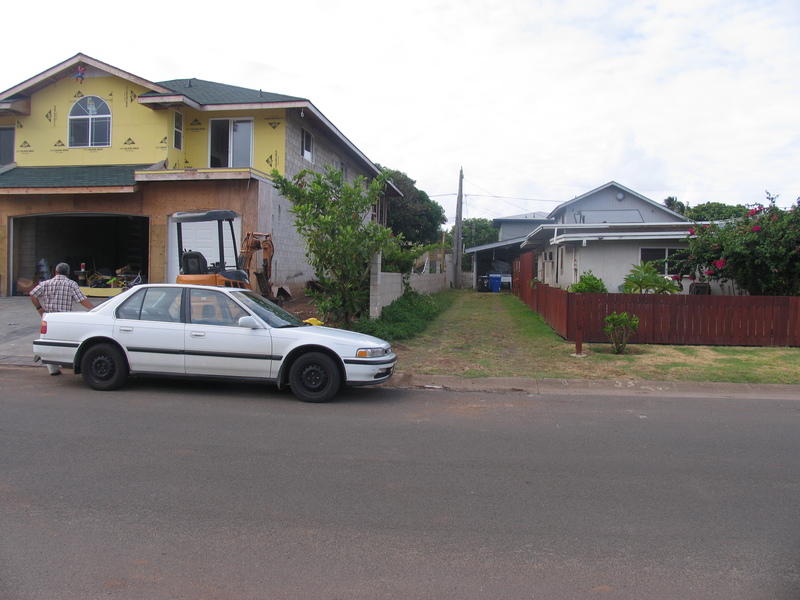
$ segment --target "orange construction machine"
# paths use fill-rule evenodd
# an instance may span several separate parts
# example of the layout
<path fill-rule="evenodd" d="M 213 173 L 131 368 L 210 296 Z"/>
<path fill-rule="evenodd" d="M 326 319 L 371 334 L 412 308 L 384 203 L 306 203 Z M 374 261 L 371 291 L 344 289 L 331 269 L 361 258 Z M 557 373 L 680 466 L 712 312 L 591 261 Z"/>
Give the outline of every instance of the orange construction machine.
<path fill-rule="evenodd" d="M 245 234 L 240 251 L 236 254 L 236 240 L 233 222 L 237 216 L 235 212 L 227 210 L 214 210 L 204 213 L 179 213 L 174 217 L 177 227 L 177 238 L 181 273 L 177 276 L 176 283 L 190 283 L 223 287 L 232 287 L 255 289 L 251 277 L 251 266 L 255 252 L 262 250 L 262 271 L 253 273 L 257 281 L 261 294 L 271 300 L 274 296 L 271 279 L 271 262 L 274 252 L 270 234 L 254 232 L 249 232 Z M 217 222 L 217 236 L 220 261 L 209 265 L 201 252 L 184 249 L 182 223 L 213 222 Z M 225 258 L 224 227 L 225 222 L 229 224 L 232 246 L 229 250 L 229 257 L 236 262 L 232 268 L 227 267 Z"/>

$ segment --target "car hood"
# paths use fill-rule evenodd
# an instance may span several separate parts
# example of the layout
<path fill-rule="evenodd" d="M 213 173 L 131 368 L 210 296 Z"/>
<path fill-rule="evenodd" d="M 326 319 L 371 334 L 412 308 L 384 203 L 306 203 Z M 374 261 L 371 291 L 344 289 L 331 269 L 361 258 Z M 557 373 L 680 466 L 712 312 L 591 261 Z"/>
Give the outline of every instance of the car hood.
<path fill-rule="evenodd" d="M 272 330 L 273 336 L 279 336 L 283 333 L 294 338 L 304 337 L 320 339 L 324 339 L 329 343 L 356 347 L 360 348 L 369 347 L 389 347 L 390 343 L 373 336 L 356 332 L 323 326 L 308 325 L 300 327 L 277 328 Z"/>

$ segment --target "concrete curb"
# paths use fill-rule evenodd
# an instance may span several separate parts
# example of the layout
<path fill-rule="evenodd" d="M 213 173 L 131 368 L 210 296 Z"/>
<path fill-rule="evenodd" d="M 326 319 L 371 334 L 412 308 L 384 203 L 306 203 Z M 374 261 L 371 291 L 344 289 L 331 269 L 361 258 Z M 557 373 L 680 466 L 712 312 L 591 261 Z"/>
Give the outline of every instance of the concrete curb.
<path fill-rule="evenodd" d="M 470 392 L 523 393 L 533 395 L 596 395 L 619 396 L 623 395 L 654 396 L 746 398 L 780 398 L 800 400 L 800 385 L 715 383 L 707 382 L 678 382 L 623 380 L 594 380 L 503 378 L 467 378 L 433 375 L 420 375 L 398 372 L 384 387 L 435 389 Z"/>

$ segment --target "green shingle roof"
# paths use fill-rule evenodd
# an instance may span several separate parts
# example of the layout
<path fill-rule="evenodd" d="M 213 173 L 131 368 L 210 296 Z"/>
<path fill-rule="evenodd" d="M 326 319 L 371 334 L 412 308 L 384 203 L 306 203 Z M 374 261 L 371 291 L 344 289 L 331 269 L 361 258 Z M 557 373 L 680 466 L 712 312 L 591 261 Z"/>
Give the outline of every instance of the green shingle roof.
<path fill-rule="evenodd" d="M 302 98 L 267 92 L 207 81 L 193 78 L 194 79 L 180 79 L 158 82 L 158 85 L 165 87 L 175 92 L 186 96 L 196 102 L 203 105 L 246 104 L 307 101 Z M 141 95 L 145 97 L 156 97 L 164 95 L 156 92 L 149 92 Z"/>
<path fill-rule="evenodd" d="M 134 171 L 145 169 L 152 165 L 109 165 L 104 166 L 71 166 L 49 167 L 17 167 L 0 174 L 0 188 L 53 188 L 76 187 L 108 187 L 131 186 L 135 185 Z"/>

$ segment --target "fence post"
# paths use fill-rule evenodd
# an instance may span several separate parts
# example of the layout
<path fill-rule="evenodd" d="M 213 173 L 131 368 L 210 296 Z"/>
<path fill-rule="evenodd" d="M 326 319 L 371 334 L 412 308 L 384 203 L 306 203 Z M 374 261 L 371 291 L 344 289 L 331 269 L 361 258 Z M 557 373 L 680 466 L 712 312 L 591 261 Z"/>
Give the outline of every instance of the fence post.
<path fill-rule="evenodd" d="M 575 310 L 575 353 L 570 357 L 579 358 L 587 357 L 587 354 L 583 353 L 582 348 L 583 323 L 584 305 L 584 295 L 581 293 L 575 293 L 575 302 L 574 306 Z"/>

